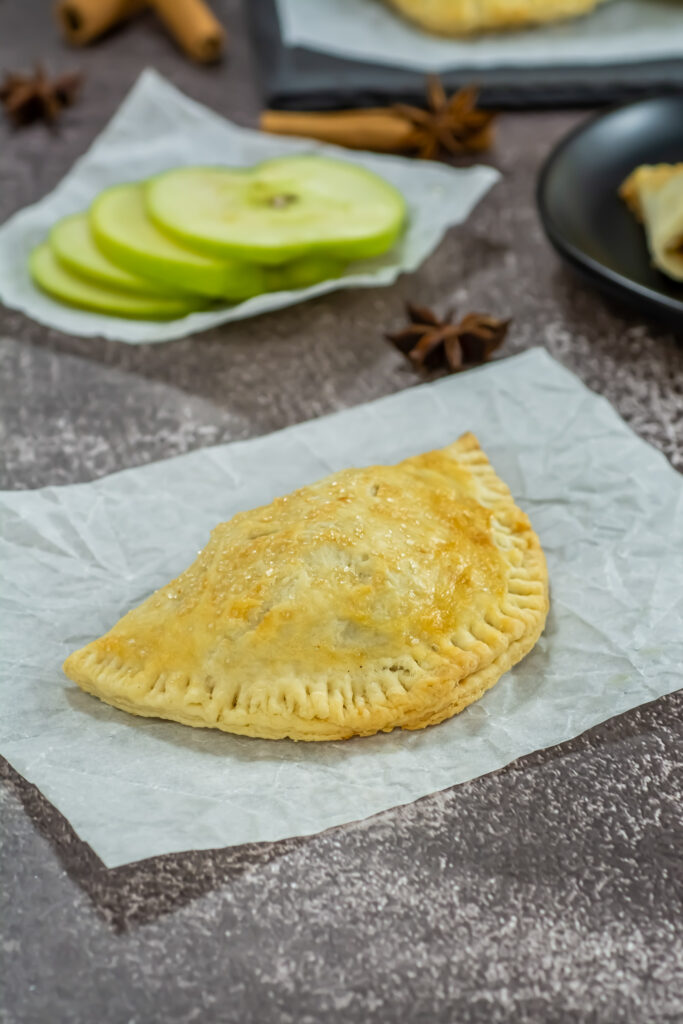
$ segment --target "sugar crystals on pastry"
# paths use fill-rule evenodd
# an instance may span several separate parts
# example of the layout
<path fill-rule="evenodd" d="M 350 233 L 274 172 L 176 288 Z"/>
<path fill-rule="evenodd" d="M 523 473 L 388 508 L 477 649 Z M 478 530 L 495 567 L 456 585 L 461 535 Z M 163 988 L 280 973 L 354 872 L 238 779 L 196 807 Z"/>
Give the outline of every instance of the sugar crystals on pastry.
<path fill-rule="evenodd" d="M 477 699 L 534 646 L 543 628 L 549 602 L 544 554 L 526 515 L 517 507 L 471 433 L 447 447 L 396 464 L 342 471 L 217 526 L 193 565 L 122 618 L 108 633 L 69 656 L 64 670 L 81 688 L 126 711 L 257 737 L 329 741 L 399 728 L 416 729 L 445 720 Z"/>

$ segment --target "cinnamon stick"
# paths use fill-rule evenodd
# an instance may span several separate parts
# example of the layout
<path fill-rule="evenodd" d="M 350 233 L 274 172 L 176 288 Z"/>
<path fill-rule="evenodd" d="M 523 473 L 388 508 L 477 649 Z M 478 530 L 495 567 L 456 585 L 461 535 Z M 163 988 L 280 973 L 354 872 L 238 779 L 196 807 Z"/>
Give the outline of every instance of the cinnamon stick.
<path fill-rule="evenodd" d="M 279 134 L 301 136 L 352 148 L 386 152 L 399 152 L 413 148 L 416 143 L 415 127 L 404 117 L 389 108 L 367 108 L 357 110 L 330 112 L 295 112 L 275 110 L 263 110 L 260 119 L 260 126 L 263 131 Z"/>
<path fill-rule="evenodd" d="M 449 97 L 439 79 L 432 75 L 428 80 L 426 103 L 424 107 L 400 103 L 381 108 L 358 109 L 328 112 L 296 112 L 267 110 L 262 113 L 260 123 L 262 130 L 279 134 L 303 136 L 352 148 L 394 153 L 410 152 L 421 159 L 434 159 L 441 156 L 448 157 L 487 148 L 492 142 L 491 126 L 494 114 L 477 106 L 478 93 L 475 86 L 463 87 Z"/>
<path fill-rule="evenodd" d="M 193 59 L 202 63 L 212 62 L 221 58 L 225 44 L 226 34 L 223 27 L 203 0 L 151 0 L 152 6 L 183 50 Z"/>
<path fill-rule="evenodd" d="M 55 13 L 58 23 L 67 42 L 79 46 L 86 45 L 117 25 L 142 11 L 147 4 L 147 0 L 59 0 L 55 8 Z"/>

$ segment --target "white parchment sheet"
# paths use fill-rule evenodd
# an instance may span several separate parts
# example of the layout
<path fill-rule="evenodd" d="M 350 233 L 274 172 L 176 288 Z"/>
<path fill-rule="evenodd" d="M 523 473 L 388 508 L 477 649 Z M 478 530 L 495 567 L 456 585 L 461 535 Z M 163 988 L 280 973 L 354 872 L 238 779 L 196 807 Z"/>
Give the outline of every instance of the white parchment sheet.
<path fill-rule="evenodd" d="M 683 12 L 679 0 L 613 0 L 584 17 L 548 25 L 506 32 L 482 34 L 468 39 L 447 39 L 425 32 L 402 17 L 383 0 L 276 0 L 285 43 L 350 58 L 424 71 L 438 72 L 462 68 L 528 67 L 553 65 L 616 64 L 683 57 Z"/>
<path fill-rule="evenodd" d="M 183 337 L 229 321 L 240 320 L 346 287 L 376 287 L 393 283 L 401 273 L 414 271 L 437 246 L 450 226 L 460 224 L 501 175 L 495 169 L 481 165 L 458 170 L 439 163 L 350 151 L 305 140 L 280 137 L 239 127 L 182 94 L 155 71 L 145 71 L 106 128 L 53 191 L 37 203 L 17 213 L 0 228 L 0 301 L 45 325 L 73 335 L 103 337 L 133 344 L 161 342 Z M 59 218 L 85 209 L 101 190 L 113 184 L 143 179 L 175 166 L 194 164 L 225 164 L 249 166 L 269 158 L 300 152 L 322 153 L 367 167 L 394 184 L 405 196 L 408 206 L 409 226 L 401 239 L 385 256 L 349 265 L 343 276 L 303 289 L 262 295 L 232 307 L 226 306 L 163 323 L 130 320 L 74 309 L 53 300 L 34 286 L 27 271 L 27 257 Z"/>
<path fill-rule="evenodd" d="M 561 742 L 614 715 L 680 687 L 683 662 L 683 480 L 661 455 L 631 432 L 604 399 L 595 396 L 540 348 L 523 355 L 256 439 L 216 447 L 112 475 L 92 483 L 0 495 L 0 562 L 4 579 L 0 594 L 0 752 L 53 802 L 109 867 L 157 854 L 309 834 L 402 804 L 493 770 L 533 750 Z M 67 653 L 108 629 L 123 613 L 187 566 L 220 520 L 343 467 L 392 461 L 448 443 L 471 428 L 537 529 L 549 560 L 552 606 L 546 630 L 535 650 L 478 702 L 453 719 L 420 732 L 401 732 L 326 744 L 258 740 L 127 715 L 85 694 L 63 676 L 60 666 Z"/>

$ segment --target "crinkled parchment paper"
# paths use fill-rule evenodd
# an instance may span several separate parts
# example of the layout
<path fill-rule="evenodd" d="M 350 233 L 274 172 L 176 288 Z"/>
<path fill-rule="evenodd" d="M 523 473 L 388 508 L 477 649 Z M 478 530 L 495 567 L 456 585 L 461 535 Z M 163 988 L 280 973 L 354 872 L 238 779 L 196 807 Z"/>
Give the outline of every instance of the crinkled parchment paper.
<path fill-rule="evenodd" d="M 21 311 L 41 323 L 73 335 L 104 337 L 132 344 L 162 342 L 192 334 L 217 325 L 285 307 L 331 291 L 349 287 L 373 287 L 392 284 L 402 272 L 413 272 L 437 246 L 450 226 L 461 223 L 501 175 L 494 169 L 480 165 L 458 170 L 439 163 L 350 151 L 305 140 L 284 138 L 236 126 L 210 110 L 187 97 L 154 71 L 146 70 L 107 127 L 54 190 L 39 202 L 17 213 L 0 228 L 0 302 Z M 301 152 L 324 153 L 371 169 L 395 185 L 408 200 L 409 226 L 401 240 L 385 256 L 350 265 L 342 277 L 299 290 L 262 295 L 232 307 L 226 306 L 165 323 L 137 321 L 78 310 L 56 302 L 33 285 L 26 266 L 29 253 L 59 218 L 86 208 L 101 190 L 113 184 L 142 179 L 174 166 L 208 163 L 248 166 L 272 157 Z"/>
<path fill-rule="evenodd" d="M 603 720 L 680 687 L 683 657 L 683 481 L 660 454 L 635 436 L 604 399 L 597 397 L 538 348 L 526 354 L 260 438 L 207 449 L 84 484 L 0 495 L 2 588 L 0 594 L 0 752 L 48 797 L 109 866 L 163 853 L 308 834 L 402 804 L 498 768 L 523 754 L 569 739 Z M 85 694 L 63 676 L 60 666 L 67 653 L 105 631 L 126 611 L 189 564 L 217 522 L 342 467 L 392 461 L 447 443 L 471 428 L 537 529 L 548 557 L 552 602 L 546 632 L 533 652 L 477 703 L 438 727 L 327 744 L 258 740 L 127 715 Z"/>
<path fill-rule="evenodd" d="M 459 68 L 531 67 L 553 65 L 614 64 L 668 59 L 683 56 L 683 12 L 675 0 L 614 0 L 585 17 L 529 29 L 484 34 L 467 39 L 446 39 L 423 31 L 403 18 L 382 0 L 276 0 L 284 38 L 288 44 L 351 58 L 419 70 L 436 72 Z"/>

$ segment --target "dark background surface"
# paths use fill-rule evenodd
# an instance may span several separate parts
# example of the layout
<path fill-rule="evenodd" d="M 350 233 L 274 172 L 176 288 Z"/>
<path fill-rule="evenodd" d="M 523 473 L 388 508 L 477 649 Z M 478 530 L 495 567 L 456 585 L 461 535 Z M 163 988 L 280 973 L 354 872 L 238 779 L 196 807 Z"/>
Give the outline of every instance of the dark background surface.
<path fill-rule="evenodd" d="M 364 822 L 308 838 L 258 846 L 165 857 L 108 871 L 39 794 L 5 767 L 0 812 L 2 874 L 0 1020 L 5 1024 L 188 1022 L 442 1022 L 446 1024 L 678 1022 L 683 1018 L 681 766 L 683 700 L 676 694 L 610 721 L 575 740 L 517 761 L 506 769 Z M 683 346 L 671 334 L 605 302 L 562 267 L 542 236 L 532 201 L 537 170 L 552 144 L 580 119 L 575 113 L 505 115 L 491 159 L 505 176 L 465 225 L 451 233 L 419 272 L 387 289 L 337 293 L 314 302 L 170 344 L 143 348 L 64 336 L 0 309 L 0 486 L 18 488 L 77 481 L 206 445 L 257 434 L 398 390 L 415 381 L 401 357 L 382 340 L 383 329 L 401 324 L 403 299 L 515 317 L 503 356 L 540 344 L 610 400 L 633 428 L 683 469 Z M 0 0 L 0 69 L 25 67 L 41 56 L 56 70 L 81 66 L 88 74 L 82 97 L 54 134 L 38 126 L 14 135 L 0 122 L 0 220 L 49 191 L 97 134 L 145 64 L 153 65 L 191 95 L 242 124 L 254 124 L 260 106 L 238 0 L 216 4 L 231 32 L 229 59 L 215 70 L 186 63 L 149 16 L 86 53 L 62 49 L 43 0 Z"/>

